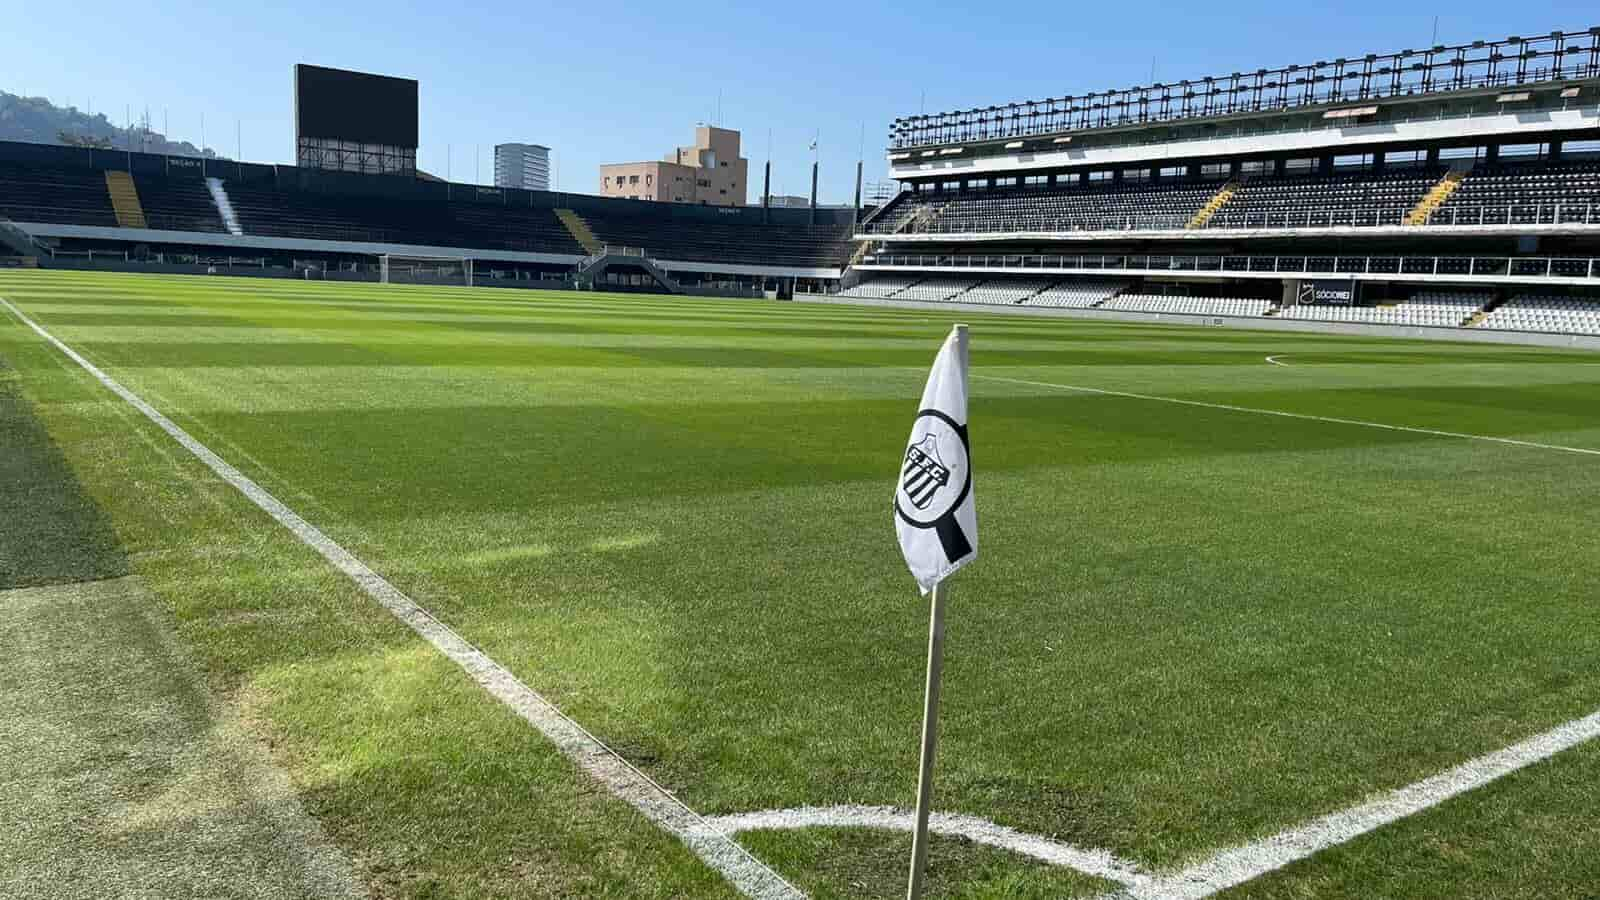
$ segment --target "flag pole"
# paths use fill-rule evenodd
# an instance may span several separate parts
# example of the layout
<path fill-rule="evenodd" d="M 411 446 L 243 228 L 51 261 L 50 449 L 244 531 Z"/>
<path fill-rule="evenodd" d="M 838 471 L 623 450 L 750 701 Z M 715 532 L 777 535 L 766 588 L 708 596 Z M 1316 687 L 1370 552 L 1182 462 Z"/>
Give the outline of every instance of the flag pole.
<path fill-rule="evenodd" d="M 938 706 L 942 671 L 942 649 L 944 633 L 944 608 L 946 591 L 940 582 L 932 588 L 925 695 L 925 706 L 922 733 L 921 756 L 916 813 L 916 824 L 906 900 L 919 900 L 923 889 L 928 848 L 928 828 L 930 813 L 932 778 L 936 751 Z"/>

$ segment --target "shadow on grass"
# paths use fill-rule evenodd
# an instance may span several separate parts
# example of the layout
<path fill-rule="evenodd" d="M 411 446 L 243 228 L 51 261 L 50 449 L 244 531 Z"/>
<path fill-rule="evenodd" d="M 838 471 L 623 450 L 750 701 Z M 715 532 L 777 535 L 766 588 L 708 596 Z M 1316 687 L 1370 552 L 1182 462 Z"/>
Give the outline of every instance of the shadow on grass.
<path fill-rule="evenodd" d="M 102 579 L 129 574 L 127 560 L 101 510 L 84 493 L 60 451 L 33 414 L 15 372 L 0 362 L 0 589 Z"/>

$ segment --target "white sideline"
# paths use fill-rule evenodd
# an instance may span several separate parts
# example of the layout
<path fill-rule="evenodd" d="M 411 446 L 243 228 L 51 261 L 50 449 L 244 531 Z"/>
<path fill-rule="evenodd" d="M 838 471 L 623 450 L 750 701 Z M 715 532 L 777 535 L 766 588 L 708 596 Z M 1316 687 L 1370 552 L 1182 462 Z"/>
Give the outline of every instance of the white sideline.
<path fill-rule="evenodd" d="M 1079 848 L 1040 836 L 1019 831 L 976 816 L 935 812 L 930 815 L 929 830 L 940 835 L 965 838 L 976 843 L 999 848 L 1133 888 L 1152 882 L 1154 878 L 1135 865 L 1119 859 L 1108 851 Z M 815 827 L 858 827 L 911 833 L 916 823 L 914 812 L 883 806 L 842 805 L 830 807 L 804 807 L 711 817 L 707 823 L 730 834 L 754 830 L 788 830 Z"/>
<path fill-rule="evenodd" d="M 1059 383 L 1037 381 L 973 373 L 971 378 L 1048 388 L 1081 393 L 1119 397 L 1203 408 L 1363 427 L 1385 430 L 1497 443 L 1522 447 L 1594 456 L 1600 456 L 1600 449 L 1573 447 L 1508 438 L 1381 423 L 1292 412 L 1136 393 Z"/>
<path fill-rule="evenodd" d="M 465 671 L 487 691 L 547 737 L 567 757 L 658 826 L 674 835 L 746 896 L 763 900 L 805 898 L 804 894 L 722 832 L 708 826 L 699 815 L 479 649 L 475 647 L 361 561 L 124 386 L 33 321 L 8 300 L 0 296 L 0 305 L 151 421 L 252 502 L 350 578 L 371 597 Z"/>

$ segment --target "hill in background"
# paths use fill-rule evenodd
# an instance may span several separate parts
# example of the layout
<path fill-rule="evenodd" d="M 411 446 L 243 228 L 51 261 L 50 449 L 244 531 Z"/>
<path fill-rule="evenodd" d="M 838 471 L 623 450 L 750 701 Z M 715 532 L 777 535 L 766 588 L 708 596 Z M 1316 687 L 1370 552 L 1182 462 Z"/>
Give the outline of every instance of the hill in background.
<path fill-rule="evenodd" d="M 0 90 L 0 140 L 58 145 L 102 147 L 172 155 L 219 157 L 215 151 L 208 148 L 203 151 L 187 141 L 172 141 L 165 135 L 152 130 L 147 113 L 129 129 L 113 124 L 103 113 L 90 115 L 74 107 L 58 107 L 43 97 L 23 97 Z"/>

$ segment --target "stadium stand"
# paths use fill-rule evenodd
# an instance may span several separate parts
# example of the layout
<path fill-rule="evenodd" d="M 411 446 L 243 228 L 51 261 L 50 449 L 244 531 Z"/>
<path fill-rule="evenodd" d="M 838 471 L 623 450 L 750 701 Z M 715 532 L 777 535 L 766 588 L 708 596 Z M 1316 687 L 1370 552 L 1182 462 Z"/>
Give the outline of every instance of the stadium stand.
<path fill-rule="evenodd" d="M 204 181 L 199 178 L 168 178 L 138 175 L 133 178 L 150 228 L 211 233 L 225 233 L 224 225 Z"/>
<path fill-rule="evenodd" d="M 890 276 L 874 276 L 862 281 L 856 285 L 841 292 L 839 296 L 851 298 L 884 299 L 892 297 L 921 280 L 920 278 L 913 278 Z"/>
<path fill-rule="evenodd" d="M 923 302 L 964 302 L 963 294 L 977 285 L 980 281 L 976 279 L 942 278 L 937 277 L 927 279 L 905 289 L 896 295 L 896 299 L 900 299 Z"/>
<path fill-rule="evenodd" d="M 70 169 L 4 162 L 0 166 L 0 215 L 15 221 L 54 224 L 77 224 L 116 227 L 118 223 L 102 172 L 85 169 Z"/>
<path fill-rule="evenodd" d="M 904 192 L 870 226 L 874 234 L 1018 232 L 1025 231 L 1169 230 L 1196 227 L 1237 229 L 1395 226 L 1406 224 L 1408 217 L 1440 182 L 1448 170 L 1434 165 L 1391 171 L 1254 177 L 1245 180 L 1213 209 L 1207 205 L 1227 182 L 1168 179 L 1147 183 L 987 189 L 962 192 Z M 1551 224 L 1562 223 L 1600 224 L 1600 162 L 1524 165 L 1513 168 L 1479 168 L 1463 178 L 1428 217 L 1429 224 Z"/>
<path fill-rule="evenodd" d="M 1292 306 L 1282 311 L 1279 317 L 1288 319 L 1431 327 L 1460 327 L 1493 299 L 1493 294 L 1455 291 L 1428 291 L 1419 293 L 1410 299 L 1390 305 L 1374 306 L 1334 306 L 1303 304 Z"/>
<path fill-rule="evenodd" d="M 1030 297 L 1051 286 L 1053 282 L 1049 280 L 1025 279 L 996 279 L 981 283 L 969 290 L 960 297 L 960 302 L 967 303 L 991 305 L 1016 305 L 1024 302 Z"/>
<path fill-rule="evenodd" d="M 1123 229 L 1182 229 L 1225 183 L 1223 181 L 1185 181 L 1103 185 L 1069 185 L 1050 188 L 1003 188 L 954 194 L 901 194 L 894 208 L 873 224 L 887 234 L 899 229 L 915 232 L 1087 231 Z"/>
<path fill-rule="evenodd" d="M 1590 161 L 1566 164 L 1531 164 L 1480 169 L 1470 174 L 1431 216 L 1430 225 L 1469 224 L 1600 224 L 1600 163 Z"/>
<path fill-rule="evenodd" d="M 1096 306 L 1130 287 L 1127 281 L 1074 280 L 1061 282 L 1029 298 L 1026 305 L 1033 306 L 1061 308 L 1088 308 Z"/>
<path fill-rule="evenodd" d="M 970 233 L 1026 231 L 1173 230 L 1202 226 L 1212 228 L 1282 228 L 1399 225 L 1443 176 L 1445 169 L 1432 167 L 1378 173 L 1368 172 L 1321 175 L 1258 176 L 1243 181 L 1213 208 L 1210 203 L 1229 182 L 1225 180 L 1164 179 L 1159 181 L 1113 184 L 1075 184 L 1052 187 L 999 188 L 962 192 L 903 193 L 871 226 L 873 233 Z"/>
<path fill-rule="evenodd" d="M 1226 205 L 1211 215 L 1205 226 L 1211 228 L 1271 228 L 1399 225 L 1433 185 L 1444 175 L 1443 170 L 1415 170 L 1399 172 L 1270 177 L 1247 180 Z"/>
<path fill-rule="evenodd" d="M 1510 299 L 1490 312 L 1471 326 L 1475 328 L 1500 330 L 1600 335 L 1600 300 L 1541 295 L 1520 295 Z"/>
<path fill-rule="evenodd" d="M 510 207 L 419 196 L 356 196 L 280 190 L 270 187 L 228 181 L 224 185 L 245 234 L 352 241 L 377 241 L 446 247 L 465 247 L 583 255 L 583 251 L 550 209 Z"/>
<path fill-rule="evenodd" d="M 1271 301 L 1246 298 L 1180 296 L 1139 294 L 1123 294 L 1104 301 L 1099 308 L 1110 310 L 1155 313 L 1215 316 L 1250 317 L 1264 316 L 1272 306 Z"/>
<path fill-rule="evenodd" d="M 650 257 L 658 259 L 743 264 L 838 268 L 848 260 L 853 250 L 849 226 L 825 226 L 699 222 L 690 225 L 674 220 L 671 208 L 657 208 L 661 204 L 639 203 L 624 212 L 583 212 L 580 218 L 604 244 L 643 248 Z"/>

